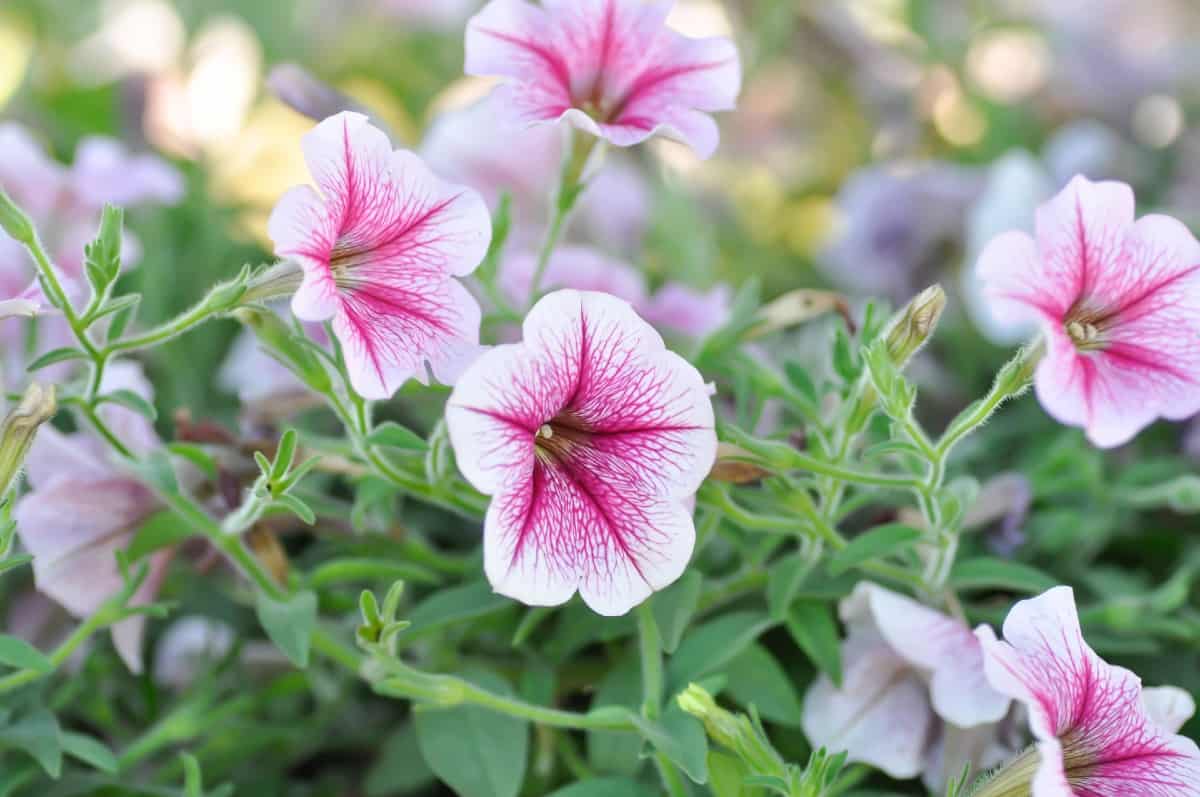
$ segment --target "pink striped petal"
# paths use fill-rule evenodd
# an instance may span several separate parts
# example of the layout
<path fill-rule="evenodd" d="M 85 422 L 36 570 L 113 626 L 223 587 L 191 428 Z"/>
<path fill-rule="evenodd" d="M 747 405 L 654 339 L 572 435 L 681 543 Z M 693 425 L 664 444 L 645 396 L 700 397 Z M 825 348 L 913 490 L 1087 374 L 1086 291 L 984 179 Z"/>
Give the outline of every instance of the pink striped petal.
<path fill-rule="evenodd" d="M 713 412 L 706 386 L 695 368 L 665 348 L 660 337 L 623 301 L 604 294 L 562 290 L 543 298 L 524 321 L 524 343 L 496 347 L 480 357 L 459 380 L 448 404 L 446 419 L 459 466 L 471 484 L 494 497 L 485 521 L 485 568 L 495 590 L 533 605 L 556 605 L 578 590 L 590 607 L 603 614 L 621 614 L 679 577 L 690 556 L 695 534 L 690 511 L 685 506 L 714 462 L 716 447 Z"/>
<path fill-rule="evenodd" d="M 1063 423 L 1083 427 L 1094 444 L 1106 447 L 1124 443 L 1156 418 L 1183 419 L 1200 411 L 1200 245 L 1184 225 L 1166 216 L 1151 215 L 1134 222 L 1134 198 L 1129 186 L 1113 182 L 1094 183 L 1076 176 L 1062 192 L 1038 210 L 1036 243 L 1023 233 L 1007 233 L 993 240 L 980 257 L 979 269 L 997 317 L 1014 322 L 1036 316 L 1043 326 L 1047 354 L 1036 373 L 1037 396 L 1048 412 Z"/>
<path fill-rule="evenodd" d="M 1170 734 L 1152 722 L 1145 713 L 1140 680 L 1130 671 L 1107 664 L 1083 640 L 1071 588 L 1059 587 L 1015 605 L 1004 623 L 1004 641 L 1000 643 L 986 626 L 980 632 L 988 678 L 994 688 L 1022 702 L 1029 711 L 1031 728 L 1039 746 L 1040 762 L 1033 783 L 1033 797 L 1116 797 L 1133 794 L 1155 797 L 1200 794 L 1200 751 L 1192 741 Z"/>
<path fill-rule="evenodd" d="M 659 133 L 681 140 L 703 157 L 710 156 L 717 146 L 718 131 L 708 112 L 733 109 L 742 79 L 736 47 L 727 39 L 688 39 L 664 25 L 671 3 L 647 3 L 640 0 L 577 0 L 545 3 L 543 9 L 522 0 L 494 0 L 469 22 L 466 40 L 466 70 L 469 74 L 503 76 L 513 81 L 497 97 L 497 104 L 527 123 L 563 120 L 618 146 L 631 146 Z"/>
<path fill-rule="evenodd" d="M 453 278 L 472 272 L 486 253 L 490 238 L 490 217 L 482 200 L 474 191 L 442 182 L 413 153 L 392 150 L 387 138 L 360 114 L 344 112 L 322 122 L 304 138 L 304 153 L 320 193 L 301 186 L 286 193 L 272 214 L 269 229 L 279 256 L 297 261 L 304 270 L 304 280 L 293 299 L 293 313 L 303 320 L 320 321 L 332 318 L 334 329 L 344 348 L 353 385 L 365 398 L 385 399 L 412 376 L 423 380 L 427 363 L 438 379 L 453 380 L 477 352 L 480 311 L 477 301 Z"/>

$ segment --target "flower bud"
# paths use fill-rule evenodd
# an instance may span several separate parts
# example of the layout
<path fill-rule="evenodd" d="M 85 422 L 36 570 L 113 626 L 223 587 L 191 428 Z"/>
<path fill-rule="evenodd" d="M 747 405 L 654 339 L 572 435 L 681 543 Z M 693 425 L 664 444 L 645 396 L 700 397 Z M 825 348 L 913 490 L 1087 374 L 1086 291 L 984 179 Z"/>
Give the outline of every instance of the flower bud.
<path fill-rule="evenodd" d="M 5 493 L 19 469 L 33 441 L 39 426 L 53 417 L 57 409 L 54 386 L 46 386 L 34 381 L 27 389 L 18 405 L 10 411 L 0 427 L 0 494 Z"/>
<path fill-rule="evenodd" d="M 0 189 L 0 228 L 16 241 L 27 245 L 33 243 L 35 236 L 34 228 L 30 219 L 13 201 L 4 191 Z"/>
<path fill-rule="evenodd" d="M 677 696 L 678 706 L 685 712 L 701 720 L 710 739 L 736 753 L 755 774 L 778 776 L 786 772 L 786 765 L 754 722 L 745 715 L 734 714 L 718 706 L 712 696 L 703 688 L 693 683 Z"/>
<path fill-rule="evenodd" d="M 946 296 L 941 286 L 936 284 L 926 289 L 916 296 L 893 322 L 886 336 L 887 349 L 893 361 L 898 367 L 902 367 L 927 341 L 936 327 L 946 304 Z"/>

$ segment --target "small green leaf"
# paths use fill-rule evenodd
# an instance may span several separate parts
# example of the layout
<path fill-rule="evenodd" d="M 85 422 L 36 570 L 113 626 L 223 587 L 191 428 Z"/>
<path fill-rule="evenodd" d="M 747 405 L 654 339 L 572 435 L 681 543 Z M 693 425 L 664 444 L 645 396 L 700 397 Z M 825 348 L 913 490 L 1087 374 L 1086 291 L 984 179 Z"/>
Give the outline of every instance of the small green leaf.
<path fill-rule="evenodd" d="M 748 773 L 746 768 L 741 761 L 733 756 L 715 750 L 708 753 L 708 766 L 710 779 L 709 787 L 715 797 L 749 797 L 749 792 L 744 787 L 744 780 Z"/>
<path fill-rule="evenodd" d="M 304 523 L 311 526 L 316 522 L 316 516 L 314 510 L 310 507 L 303 500 L 292 494 L 285 493 L 278 496 L 274 499 L 276 503 L 286 507 L 291 512 Z"/>
<path fill-rule="evenodd" d="M 921 532 L 913 527 L 897 523 L 892 523 L 873 528 L 851 540 L 848 545 L 833 556 L 829 564 L 829 573 L 837 575 L 870 560 L 883 558 L 900 552 L 921 538 Z"/>
<path fill-rule="evenodd" d="M 637 715 L 632 715 L 632 720 L 643 737 L 658 751 L 662 753 L 688 775 L 694 782 L 702 784 L 708 780 L 707 760 L 708 746 L 704 728 L 698 720 L 673 706 L 665 712 L 661 722 L 655 722 Z"/>
<path fill-rule="evenodd" d="M 840 645 L 837 625 L 828 604 L 810 600 L 801 600 L 792 605 L 785 625 L 793 639 L 820 671 L 828 675 L 835 685 L 840 687 L 842 680 L 842 671 Z"/>
<path fill-rule="evenodd" d="M 61 735 L 62 745 L 64 752 L 96 769 L 109 774 L 116 774 L 119 768 L 118 760 L 108 747 L 98 740 L 86 735 L 77 733 L 64 731 Z"/>
<path fill-rule="evenodd" d="M 379 748 L 379 753 L 374 764 L 367 772 L 365 786 L 367 797 L 387 797 L 415 792 L 430 784 L 436 778 L 422 757 L 418 743 L 415 726 L 409 722 L 387 737 Z"/>
<path fill-rule="evenodd" d="M 135 293 L 122 296 L 109 302 L 96 314 L 93 321 L 106 315 L 112 315 L 112 319 L 108 326 L 106 335 L 107 341 L 111 342 L 119 339 L 135 316 L 141 299 L 141 294 Z"/>
<path fill-rule="evenodd" d="M 513 607 L 513 601 L 494 592 L 488 582 L 480 581 L 462 586 L 438 591 L 412 609 L 408 616 L 412 626 L 408 636 L 420 636 L 436 632 L 450 625 Z"/>
<path fill-rule="evenodd" d="M 36 358 L 27 366 L 26 371 L 31 372 L 36 371 L 51 365 L 67 361 L 79 359 L 86 359 L 87 355 L 79 349 L 68 347 L 54 349 Z"/>
<path fill-rule="evenodd" d="M 218 475 L 216 460 L 203 448 L 194 444 L 178 442 L 173 442 L 166 445 L 170 452 L 191 462 L 199 468 L 211 479 L 216 479 Z"/>
<path fill-rule="evenodd" d="M 798 727 L 801 721 L 802 709 L 801 701 L 794 685 L 775 658 L 762 645 L 755 643 L 728 664 L 724 671 L 728 679 L 725 692 L 744 707 L 754 706 L 763 718 L 787 726 Z"/>
<path fill-rule="evenodd" d="M 0 663 L 12 668 L 33 670 L 42 673 L 48 673 L 54 670 L 54 664 L 34 647 L 27 642 L 15 636 L 0 635 Z"/>
<path fill-rule="evenodd" d="M 606 731 L 588 731 L 587 736 L 587 758 L 592 767 L 601 772 L 631 776 L 637 773 L 642 766 L 640 756 L 642 741 L 637 735 Z M 621 657 L 599 682 L 591 702 L 593 709 L 622 707 L 635 713 L 642 700 L 640 661 L 633 652 Z"/>
<path fill-rule="evenodd" d="M 25 565 L 32 562 L 33 556 L 26 554 L 14 555 L 0 561 L 0 575 L 8 571 Z"/>
<path fill-rule="evenodd" d="M 702 577 L 699 571 L 693 569 L 688 571 L 674 584 L 653 596 L 651 607 L 660 633 L 662 649 L 668 653 L 674 653 L 698 605 L 702 583 Z"/>
<path fill-rule="evenodd" d="M 457 794 L 463 797 L 516 797 L 523 783 L 528 756 L 529 728 L 527 721 L 472 705 L 463 705 L 443 710 L 424 710 L 416 712 L 414 717 L 418 744 L 423 758 L 433 772 Z M 470 680 L 495 693 L 511 696 L 513 690 L 505 680 L 489 672 L 479 672 L 468 675 Z"/>
<path fill-rule="evenodd" d="M 724 665 L 742 652 L 763 633 L 774 625 L 774 621 L 759 612 L 742 611 L 726 614 L 702 624 L 690 630 L 671 659 L 668 666 L 669 682 L 676 691 L 706 675 L 720 670 Z"/>
<path fill-rule="evenodd" d="M 63 749 L 60 729 L 56 717 L 46 708 L 38 708 L 14 724 L 0 729 L 0 747 L 6 746 L 20 750 L 31 756 L 50 777 L 57 779 L 61 775 Z"/>
<path fill-rule="evenodd" d="M 114 403 L 138 413 L 152 422 L 157 420 L 157 411 L 151 402 L 132 390 L 128 389 L 120 389 L 99 397 L 96 403 Z"/>
<path fill-rule="evenodd" d="M 817 388 L 807 370 L 797 362 L 787 361 L 784 365 L 784 373 L 790 385 L 798 391 L 814 408 L 819 404 Z"/>
<path fill-rule="evenodd" d="M 278 444 L 275 457 L 269 477 L 273 484 L 282 481 L 293 464 L 299 437 L 294 429 L 290 428 L 283 433 Z"/>
<path fill-rule="evenodd" d="M 284 601 L 276 601 L 260 592 L 258 597 L 257 612 L 261 625 L 272 640 L 297 667 L 304 668 L 308 665 L 311 637 L 317 618 L 317 599 L 314 593 L 305 590 Z"/>
<path fill-rule="evenodd" d="M 312 589 L 320 589 L 336 584 L 370 582 L 394 582 L 398 580 L 421 584 L 437 585 L 443 580 L 436 572 L 412 563 L 382 558 L 343 558 L 329 561 L 316 567 L 309 575 L 308 584 Z"/>
<path fill-rule="evenodd" d="M 379 425 L 367 438 L 367 442 L 372 445 L 414 452 L 424 452 L 428 447 L 427 441 L 412 431 L 393 422 L 388 421 Z"/>
<path fill-rule="evenodd" d="M 192 533 L 191 528 L 171 510 L 163 510 L 153 515 L 141 525 L 125 550 L 130 562 L 136 562 L 155 552 L 176 544 L 190 537 Z"/>
<path fill-rule="evenodd" d="M 1016 562 L 987 557 L 980 557 L 958 561 L 953 567 L 950 578 L 951 585 L 959 590 L 988 589 L 999 589 L 1031 594 L 1041 593 L 1057 585 L 1058 580 L 1036 568 Z"/>

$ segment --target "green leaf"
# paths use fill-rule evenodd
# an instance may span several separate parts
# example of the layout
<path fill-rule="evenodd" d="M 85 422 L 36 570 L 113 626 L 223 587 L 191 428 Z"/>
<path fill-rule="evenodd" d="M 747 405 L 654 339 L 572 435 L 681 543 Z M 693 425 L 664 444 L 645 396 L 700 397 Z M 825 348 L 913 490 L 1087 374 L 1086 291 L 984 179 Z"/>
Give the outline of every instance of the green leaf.
<path fill-rule="evenodd" d="M 15 636 L 0 635 L 0 663 L 16 669 L 28 669 L 47 674 L 55 669 L 53 663 L 29 643 Z"/>
<path fill-rule="evenodd" d="M 818 391 L 806 368 L 793 361 L 786 361 L 784 365 L 784 373 L 790 385 L 794 388 L 814 407 L 819 405 Z"/>
<path fill-rule="evenodd" d="M 728 664 L 724 671 L 728 679 L 725 692 L 740 704 L 746 707 L 753 705 L 763 718 L 783 725 L 798 727 L 801 721 L 802 705 L 795 687 L 775 658 L 762 645 L 755 643 Z"/>
<path fill-rule="evenodd" d="M 277 496 L 274 500 L 276 503 L 285 507 L 300 520 L 307 525 L 313 525 L 316 521 L 316 515 L 313 509 L 299 497 L 289 493 L 285 493 Z"/>
<path fill-rule="evenodd" d="M 702 583 L 702 576 L 699 571 L 693 569 L 688 571 L 674 584 L 654 596 L 651 606 L 654 617 L 660 633 L 662 648 L 666 653 L 674 653 L 698 605 Z"/>
<path fill-rule="evenodd" d="M 366 441 L 372 445 L 415 452 L 424 452 L 428 447 L 427 441 L 412 431 L 396 423 L 390 421 L 380 424 L 368 437 Z"/>
<path fill-rule="evenodd" d="M 953 567 L 950 578 L 950 583 L 954 588 L 962 590 L 983 589 L 999 589 L 1031 594 L 1041 593 L 1057 585 L 1058 580 L 1036 568 L 1016 562 L 988 557 L 979 557 L 958 561 Z"/>
<path fill-rule="evenodd" d="M 46 708 L 38 708 L 15 724 L 0 729 L 0 747 L 10 747 L 23 751 L 32 757 L 50 777 L 57 779 L 61 775 L 63 750 L 60 730 L 56 717 Z"/>
<path fill-rule="evenodd" d="M 810 600 L 797 601 L 791 608 L 785 625 L 793 639 L 820 671 L 828 675 L 835 685 L 840 687 L 842 680 L 842 672 L 839 633 L 830 606 L 822 602 Z"/>
<path fill-rule="evenodd" d="M 269 476 L 270 482 L 275 483 L 282 481 L 291 468 L 293 464 L 298 443 L 298 435 L 294 428 L 289 428 L 283 433 L 278 444 L 274 461 Z"/>
<path fill-rule="evenodd" d="M 419 636 L 439 631 L 447 626 L 510 608 L 514 605 L 511 600 L 494 592 L 488 582 L 481 581 L 450 589 L 440 590 L 413 608 L 409 615 L 412 626 L 407 636 Z"/>
<path fill-rule="evenodd" d="M 385 739 L 380 747 L 375 763 L 367 772 L 365 786 L 367 797 L 386 797 L 418 791 L 432 782 L 436 778 L 423 758 L 419 747 L 415 725 L 410 723 L 404 725 Z"/>
<path fill-rule="evenodd" d="M 551 793 L 548 797 L 655 797 L 655 792 L 648 787 L 632 779 L 621 777 L 607 777 L 585 780 L 562 788 Z"/>
<path fill-rule="evenodd" d="M 464 705 L 445 710 L 420 710 L 414 714 L 418 746 L 425 761 L 440 780 L 462 797 L 516 797 L 521 788 L 527 762 L 529 729 L 527 721 L 472 705 Z M 494 693 L 512 695 L 512 688 L 501 678 L 486 671 L 469 675 L 470 680 Z"/>
<path fill-rule="evenodd" d="M 381 558 L 344 558 L 328 561 L 314 569 L 309 575 L 308 585 L 314 589 L 320 589 L 331 585 L 352 582 L 386 582 L 390 584 L 398 580 L 415 583 L 435 585 L 441 583 L 441 577 L 435 572 L 412 563 Z"/>
<path fill-rule="evenodd" d="M 118 761 L 115 756 L 107 746 L 93 737 L 77 733 L 64 731 L 61 735 L 63 751 L 75 758 L 107 774 L 117 774 L 119 767 Z"/>
<path fill-rule="evenodd" d="M 847 384 L 855 382 L 861 373 L 861 364 L 858 360 L 848 332 L 843 323 L 839 323 L 835 328 L 835 332 L 832 362 L 833 367 L 838 376 Z"/>
<path fill-rule="evenodd" d="M 778 560 L 769 567 L 766 595 L 768 608 L 772 618 L 783 621 L 792 602 L 798 595 L 813 568 L 813 563 L 801 552 L 794 552 Z"/>
<path fill-rule="evenodd" d="M 718 670 L 743 651 L 760 635 L 775 623 L 760 612 L 742 611 L 729 613 L 691 629 L 671 659 L 668 666 L 669 682 L 675 691 L 682 689 L 689 683 Z"/>
<path fill-rule="evenodd" d="M 640 756 L 642 741 L 638 736 L 627 733 L 604 731 L 588 731 L 587 735 L 587 758 L 592 767 L 600 772 L 627 775 L 635 775 L 642 766 Z M 642 700 L 641 671 L 639 658 L 631 652 L 621 658 L 618 662 L 601 680 L 591 701 L 592 708 L 609 707 L 624 707 L 636 712 Z"/>
<path fill-rule="evenodd" d="M 843 573 L 867 561 L 886 557 L 898 553 L 920 539 L 922 535 L 918 529 L 899 523 L 892 523 L 873 528 L 851 540 L 846 547 L 834 554 L 829 564 L 829 572 L 834 575 Z"/>
<path fill-rule="evenodd" d="M 54 349 L 36 358 L 27 366 L 26 371 L 31 372 L 36 371 L 51 365 L 67 361 L 79 359 L 87 359 L 87 355 L 80 349 L 68 347 L 63 347 Z"/>
<path fill-rule="evenodd" d="M 706 735 L 701 722 L 673 706 L 665 712 L 661 722 L 656 722 L 634 714 L 631 719 L 643 737 L 658 751 L 662 753 L 695 782 L 703 784 L 708 780 L 707 761 L 708 748 Z"/>
<path fill-rule="evenodd" d="M 175 442 L 167 444 L 166 448 L 172 453 L 191 462 L 203 471 L 208 478 L 216 479 L 218 475 L 217 463 L 213 456 L 200 446 L 188 443 Z"/>
<path fill-rule="evenodd" d="M 128 389 L 120 389 L 97 398 L 97 403 L 114 403 L 138 413 L 152 422 L 157 420 L 157 411 L 151 402 L 132 390 Z"/>
<path fill-rule="evenodd" d="M 136 562 L 155 552 L 174 545 L 192 536 L 191 528 L 179 518 L 177 514 L 170 510 L 163 510 L 153 515 L 141 525 L 125 550 L 130 562 Z"/>
<path fill-rule="evenodd" d="M 311 637 L 317 618 L 317 596 L 308 590 L 298 593 L 285 601 L 276 601 L 260 592 L 257 603 L 257 614 L 263 628 L 271 639 L 297 667 L 304 668 L 308 665 Z"/>

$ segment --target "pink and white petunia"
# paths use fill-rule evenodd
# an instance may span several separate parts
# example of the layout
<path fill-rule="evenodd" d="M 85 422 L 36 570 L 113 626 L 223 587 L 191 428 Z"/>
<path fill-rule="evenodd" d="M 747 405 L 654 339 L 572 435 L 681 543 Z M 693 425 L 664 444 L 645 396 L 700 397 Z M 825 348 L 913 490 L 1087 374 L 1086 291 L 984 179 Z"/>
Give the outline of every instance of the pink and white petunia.
<path fill-rule="evenodd" d="M 1195 742 L 1174 733 L 1189 706 L 1170 705 L 1177 697 L 1159 692 L 1145 693 L 1136 674 L 1104 662 L 1084 641 L 1071 588 L 1058 586 L 1037 597 L 1016 603 L 1003 626 L 1004 641 L 999 641 L 988 627 L 980 630 L 988 679 L 995 689 L 1025 705 L 1039 756 L 1031 785 L 1033 797 L 1184 797 L 1200 795 L 1200 751 Z"/>
<path fill-rule="evenodd" d="M 451 383 L 478 352 L 480 305 L 456 278 L 473 272 L 485 255 L 490 239 L 490 219 L 484 201 L 472 190 L 442 182 L 410 151 L 393 151 L 385 135 L 360 114 L 343 112 L 318 124 L 303 140 L 304 155 L 318 187 L 293 187 L 282 198 L 271 215 L 268 228 L 278 256 L 296 261 L 304 271 L 304 281 L 293 297 L 292 311 L 302 321 L 332 321 L 333 330 L 342 345 L 353 386 L 364 397 L 383 400 L 412 377 L 426 382 L 426 364 L 441 382 Z"/>
<path fill-rule="evenodd" d="M 992 689 L 986 681 L 981 644 L 966 624 L 904 596 L 864 581 L 840 604 L 839 612 L 849 631 L 841 653 L 845 668 L 843 683 L 838 688 L 827 675 L 818 678 L 805 696 L 803 728 L 812 745 L 847 751 L 849 760 L 868 763 L 897 778 L 911 778 L 923 773 L 935 791 L 942 789 L 948 777 L 956 776 L 968 760 L 977 770 L 1002 760 L 991 753 L 999 745 L 999 724 L 1008 713 L 1011 700 Z"/>
<path fill-rule="evenodd" d="M 1200 411 L 1200 245 L 1184 225 L 1164 215 L 1148 215 L 1134 221 L 1134 194 L 1126 184 L 1075 178 L 1060 193 L 1037 210 L 1035 237 L 1021 232 L 1002 233 L 981 254 L 978 268 L 995 317 L 1005 324 L 1035 319 L 1043 329 L 1046 352 L 1034 376 L 1038 398 L 1049 413 L 1062 423 L 1083 427 L 1092 443 L 1106 448 L 1124 443 L 1158 417 L 1179 421 Z"/>
<path fill-rule="evenodd" d="M 109 459 L 104 443 L 84 433 L 66 435 L 48 426 L 40 429 L 26 460 L 26 474 L 32 490 L 16 503 L 14 515 L 21 543 L 32 554 L 36 588 L 78 618 L 89 617 L 122 588 L 123 583 L 115 554 L 126 547 L 145 520 L 162 507 L 158 499 L 144 484 L 119 470 Z M 134 411 L 107 403 L 101 411 L 106 422 L 133 451 L 142 452 L 159 443 L 146 419 Z M 113 625 L 110 632 L 119 655 L 133 673 L 141 673 L 145 616 L 135 615 Z M 149 400 L 148 385 L 132 363 L 115 363 L 106 376 L 101 392 L 131 388 Z M 165 576 L 172 553 L 160 550 L 149 557 L 149 576 L 131 599 L 132 606 L 152 601 Z"/>
<path fill-rule="evenodd" d="M 733 110 L 740 88 L 741 72 L 736 46 L 727 38 L 690 39 L 675 32 L 664 24 L 673 2 L 644 2 L 640 0 L 547 0 L 540 6 L 521 0 L 493 0 L 468 23 L 466 38 L 466 72 L 473 75 L 509 77 L 510 82 L 498 89 L 494 101 L 525 123 L 565 122 L 618 146 L 633 146 L 659 133 L 684 142 L 703 158 L 711 156 L 717 147 L 719 131 L 709 112 Z"/>
<path fill-rule="evenodd" d="M 541 299 L 524 320 L 522 343 L 497 346 L 480 357 L 458 381 L 447 405 L 446 420 L 460 470 L 479 491 L 493 496 L 484 523 L 484 566 L 494 590 L 530 605 L 559 605 L 578 591 L 588 606 L 602 615 L 621 615 L 679 577 L 691 556 L 695 537 L 690 501 L 715 460 L 717 439 L 709 390 L 697 369 L 665 347 L 661 337 L 624 301 L 605 294 L 562 289 Z"/>

